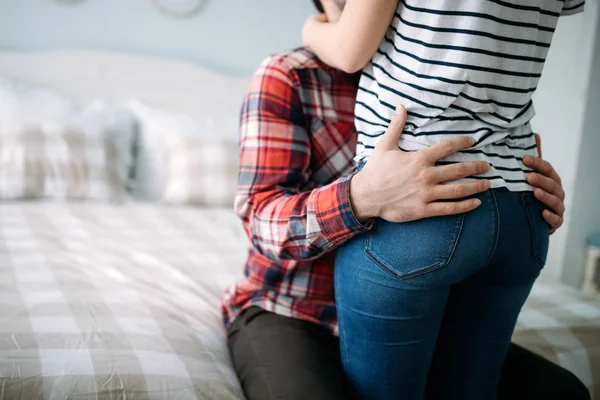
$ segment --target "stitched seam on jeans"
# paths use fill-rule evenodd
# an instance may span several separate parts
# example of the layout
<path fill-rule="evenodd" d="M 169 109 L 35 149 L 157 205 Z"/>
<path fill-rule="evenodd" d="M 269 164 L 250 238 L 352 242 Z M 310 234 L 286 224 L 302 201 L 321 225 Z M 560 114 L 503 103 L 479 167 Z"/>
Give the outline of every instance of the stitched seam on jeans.
<path fill-rule="evenodd" d="M 343 335 L 341 326 L 344 325 L 342 318 L 339 312 L 337 312 L 338 331 L 340 351 L 342 366 L 344 373 L 348 362 L 346 347 L 342 338 Z M 340 303 L 338 297 L 338 293 L 336 290 L 335 296 L 336 308 Z M 338 274 L 339 269 L 334 269 L 334 275 L 335 274 Z M 338 279 L 334 276 L 334 282 Z"/>
<path fill-rule="evenodd" d="M 498 244 L 499 236 L 500 223 L 499 222 L 499 209 L 496 197 L 492 189 L 489 192 L 491 196 L 488 201 L 493 204 L 493 206 L 495 217 L 495 233 L 492 248 L 488 257 L 486 260 L 477 270 L 480 270 L 487 266 L 492 259 L 495 254 L 496 249 Z"/>
<path fill-rule="evenodd" d="M 378 265 L 386 272 L 395 278 L 402 279 L 401 276 L 393 271 L 382 262 L 378 260 L 378 259 L 370 250 L 371 239 L 370 234 L 366 234 L 365 237 L 365 241 L 364 246 L 365 252 L 370 259 Z"/>
<path fill-rule="evenodd" d="M 462 231 L 463 225 L 464 227 L 464 223 L 465 213 L 459 215 L 452 233 L 452 237 L 449 243 L 449 254 L 444 264 L 445 265 L 449 264 L 453 257 L 459 242 Z"/>
<path fill-rule="evenodd" d="M 454 244 L 449 255 L 447 256 L 445 260 L 420 269 L 417 271 L 405 274 L 399 274 L 394 271 L 382 261 L 379 258 L 375 253 L 370 250 L 371 238 L 371 233 L 365 235 L 364 251 L 371 260 L 380 266 L 383 270 L 399 280 L 405 280 L 425 274 L 447 266 L 450 262 L 453 256 L 457 246 L 459 238 L 464 222 L 464 214 L 461 214 L 457 217 L 457 221 L 451 235 L 450 243 Z M 449 243 L 448 250 L 450 250 L 450 245 Z"/>
<path fill-rule="evenodd" d="M 530 200 L 527 193 L 521 194 L 521 200 L 525 209 L 530 229 L 531 236 L 532 254 L 534 259 L 540 266 L 542 268 L 546 265 L 540 258 L 537 250 L 538 246 L 537 235 L 535 231 L 535 227 L 534 225 L 532 211 L 530 208 L 531 201 Z"/>

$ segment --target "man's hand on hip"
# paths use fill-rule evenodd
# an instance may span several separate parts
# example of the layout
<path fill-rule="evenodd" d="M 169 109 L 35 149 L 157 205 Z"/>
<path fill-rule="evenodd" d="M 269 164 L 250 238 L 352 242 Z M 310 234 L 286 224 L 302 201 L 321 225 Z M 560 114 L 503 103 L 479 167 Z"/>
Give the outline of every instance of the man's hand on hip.
<path fill-rule="evenodd" d="M 537 199 L 544 204 L 547 208 L 543 213 L 543 217 L 550 226 L 552 233 L 562 226 L 564 220 L 565 206 L 564 202 L 565 198 L 565 192 L 563 188 L 561 178 L 550 163 L 542 159 L 541 142 L 539 135 L 535 135 L 538 148 L 539 157 L 525 156 L 523 159 L 523 164 L 537 171 L 528 175 L 527 180 L 532 186 L 536 187 L 534 194 Z"/>
<path fill-rule="evenodd" d="M 457 152 L 471 147 L 475 142 L 472 138 L 462 137 L 449 140 L 417 152 L 403 152 L 398 147 L 398 142 L 404 128 L 407 116 L 404 106 L 399 106 L 389 128 L 378 143 L 365 167 L 352 178 L 350 189 L 350 198 L 355 215 L 361 221 L 374 217 L 379 217 L 391 222 L 399 223 L 437 216 L 450 215 L 472 211 L 482 203 L 477 199 L 455 201 L 490 189 L 490 182 L 486 180 L 464 183 L 443 184 L 448 182 L 487 172 L 491 168 L 487 162 L 467 162 L 441 166 L 435 166 L 437 161 Z"/>

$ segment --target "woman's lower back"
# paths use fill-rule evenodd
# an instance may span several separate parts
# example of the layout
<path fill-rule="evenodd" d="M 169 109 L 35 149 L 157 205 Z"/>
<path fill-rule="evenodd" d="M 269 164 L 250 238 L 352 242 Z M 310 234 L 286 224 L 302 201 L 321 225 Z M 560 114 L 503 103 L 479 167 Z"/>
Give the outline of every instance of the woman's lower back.
<path fill-rule="evenodd" d="M 388 125 L 397 105 L 403 104 L 408 112 L 408 120 L 399 146 L 406 151 L 418 150 L 456 136 L 470 135 L 477 141 L 472 149 L 460 153 L 445 162 L 485 160 L 494 166 L 484 177 L 492 181 L 492 187 L 506 187 L 512 191 L 533 190 L 525 181 L 527 170 L 520 160 L 525 155 L 537 155 L 530 122 L 535 114 L 532 97 L 538 86 L 559 17 L 583 10 L 583 1 L 516 0 L 510 1 L 399 0 L 397 10 L 380 46 L 361 76 L 355 111 L 359 143 L 357 157 L 361 160 L 366 160 Z"/>

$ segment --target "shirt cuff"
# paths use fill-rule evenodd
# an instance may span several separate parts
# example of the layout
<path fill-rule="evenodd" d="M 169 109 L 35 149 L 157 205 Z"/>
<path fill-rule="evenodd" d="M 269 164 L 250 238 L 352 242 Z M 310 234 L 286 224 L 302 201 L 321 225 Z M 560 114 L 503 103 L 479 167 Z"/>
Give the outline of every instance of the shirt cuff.
<path fill-rule="evenodd" d="M 352 209 L 350 198 L 350 182 L 353 175 L 349 175 L 339 179 L 335 182 L 322 188 L 317 195 L 315 204 L 316 208 L 317 219 L 323 233 L 331 244 L 337 245 L 343 243 L 359 233 L 363 233 L 371 229 L 373 222 L 371 219 L 364 224 L 357 220 Z"/>

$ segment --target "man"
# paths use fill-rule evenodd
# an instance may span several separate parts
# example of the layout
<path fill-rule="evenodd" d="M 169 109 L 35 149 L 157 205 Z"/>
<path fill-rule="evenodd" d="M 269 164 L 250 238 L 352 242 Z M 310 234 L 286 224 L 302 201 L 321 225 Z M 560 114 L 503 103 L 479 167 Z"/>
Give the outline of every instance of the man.
<path fill-rule="evenodd" d="M 333 249 L 350 238 L 369 229 L 373 217 L 400 223 L 423 218 L 467 212 L 478 206 L 469 196 L 487 190 L 485 182 L 443 184 L 464 177 L 480 174 L 490 167 L 482 162 L 437 166 L 436 161 L 472 145 L 468 138 L 457 138 L 416 153 L 403 153 L 396 147 L 406 119 L 402 112 L 397 115 L 369 162 L 372 166 L 352 176 L 352 159 L 355 151 L 354 108 L 358 78 L 325 65 L 305 48 L 270 56 L 259 68 L 249 87 L 242 111 L 240 169 L 236 208 L 249 239 L 249 254 L 245 268 L 246 278 L 226 292 L 223 304 L 224 318 L 228 328 L 228 340 L 236 371 L 249 400 L 344 399 L 344 383 L 340 357 L 333 287 Z M 499 389 L 499 399 L 590 399 L 585 387 L 569 372 L 517 346 L 511 345 Z M 528 181 L 538 188 L 534 195 L 548 207 L 543 216 L 554 230 L 562 224 L 564 192 L 558 176 L 549 163 L 529 156 L 524 162 L 539 173 L 529 174 Z M 344 0 L 324 0 L 325 12 L 330 20 L 337 19 Z"/>

